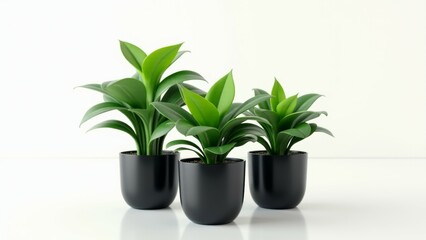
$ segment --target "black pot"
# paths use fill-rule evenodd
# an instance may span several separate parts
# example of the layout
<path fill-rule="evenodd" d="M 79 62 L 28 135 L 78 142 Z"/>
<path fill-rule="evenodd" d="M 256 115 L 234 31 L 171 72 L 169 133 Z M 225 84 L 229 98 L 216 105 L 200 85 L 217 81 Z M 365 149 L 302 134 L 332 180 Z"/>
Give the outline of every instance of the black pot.
<path fill-rule="evenodd" d="M 133 208 L 138 209 L 158 209 L 168 207 L 174 200 L 177 194 L 178 180 L 177 164 L 179 157 L 179 153 L 176 152 L 164 151 L 163 155 L 155 156 L 139 156 L 133 151 L 129 151 L 120 153 L 120 165 L 121 187 L 122 195 L 127 204 Z"/>
<path fill-rule="evenodd" d="M 238 215 L 243 205 L 245 174 L 245 161 L 241 159 L 228 159 L 226 163 L 210 165 L 197 162 L 199 159 L 194 158 L 192 159 L 184 159 L 179 162 L 179 177 L 180 197 L 182 208 L 187 217 L 195 223 L 209 225 L 224 224 L 232 222 Z"/>
<path fill-rule="evenodd" d="M 307 153 L 305 152 L 291 151 L 289 155 L 279 156 L 268 155 L 265 151 L 254 151 L 248 153 L 249 163 L 249 177 L 250 191 L 253 199 L 261 208 L 280 209 L 287 209 L 296 207 L 302 200 L 306 189 L 307 159 Z"/>

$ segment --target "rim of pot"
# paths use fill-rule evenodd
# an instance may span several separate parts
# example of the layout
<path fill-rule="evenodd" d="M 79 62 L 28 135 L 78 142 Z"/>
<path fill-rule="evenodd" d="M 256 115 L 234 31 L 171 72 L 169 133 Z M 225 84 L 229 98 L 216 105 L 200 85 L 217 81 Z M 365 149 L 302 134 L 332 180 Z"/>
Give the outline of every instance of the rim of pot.
<path fill-rule="evenodd" d="M 254 151 L 249 151 L 249 154 L 256 155 L 274 156 L 281 156 L 298 155 L 303 155 L 308 153 L 304 151 L 293 150 L 289 152 L 292 154 L 286 155 L 271 155 L 265 150 L 256 150 Z"/>
<path fill-rule="evenodd" d="M 161 155 L 138 155 L 136 154 L 136 150 L 130 150 L 126 151 L 120 152 L 120 154 L 125 155 L 143 156 L 146 157 L 154 157 L 165 156 L 173 155 L 177 155 L 181 154 L 177 151 L 163 150 Z"/>
<path fill-rule="evenodd" d="M 209 164 L 205 164 L 200 161 L 196 162 L 190 162 L 196 160 L 200 160 L 200 158 L 186 158 L 184 159 L 180 159 L 179 162 L 187 164 L 198 164 L 202 165 L 211 166 L 220 165 L 233 164 L 241 162 L 245 162 L 245 160 L 244 159 L 236 158 L 226 158 L 227 162 L 219 163 Z"/>

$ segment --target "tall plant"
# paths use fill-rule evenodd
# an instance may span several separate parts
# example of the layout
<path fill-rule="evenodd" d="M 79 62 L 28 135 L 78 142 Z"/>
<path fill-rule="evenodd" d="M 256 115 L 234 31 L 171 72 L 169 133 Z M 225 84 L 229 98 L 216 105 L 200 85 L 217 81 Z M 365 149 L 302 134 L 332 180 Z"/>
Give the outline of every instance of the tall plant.
<path fill-rule="evenodd" d="M 314 119 L 322 115 L 327 115 L 326 111 L 310 111 L 309 109 L 312 105 L 321 95 L 313 93 L 301 96 L 295 95 L 287 97 L 281 84 L 275 79 L 271 93 L 271 97 L 269 101 L 264 101 L 258 104 L 258 107 L 251 109 L 246 114 L 249 116 L 255 116 L 260 117 L 263 121 L 258 121 L 265 133 L 265 138 L 258 138 L 257 141 L 262 144 L 268 153 L 272 155 L 288 155 L 293 145 L 305 139 L 310 136 L 315 132 L 322 132 L 332 136 L 334 135 L 328 130 L 313 123 L 307 122 Z M 255 95 L 263 95 L 268 93 L 265 90 L 255 89 Z"/>
<path fill-rule="evenodd" d="M 129 134 L 135 141 L 138 155 L 161 155 L 165 136 L 174 126 L 174 122 L 169 120 L 158 113 L 151 103 L 155 101 L 158 102 L 165 102 L 181 106 L 184 104 L 176 84 L 181 84 L 188 88 L 203 95 L 204 92 L 190 85 L 183 83 L 188 80 L 205 80 L 201 75 L 193 71 L 185 70 L 175 72 L 163 78 L 165 71 L 179 58 L 187 51 L 179 51 L 181 44 L 164 47 L 157 50 L 148 55 L 140 48 L 128 42 L 120 41 L 121 52 L 130 64 L 135 68 L 136 72 L 132 77 L 113 81 L 109 81 L 98 84 L 88 84 L 81 87 L 93 90 L 103 94 L 104 101 L 93 106 L 85 114 L 80 125 L 92 118 L 100 114 L 114 110 L 121 112 L 129 121 L 131 126 L 124 122 L 119 120 L 109 120 L 101 122 L 89 129 L 90 130 L 101 128 L 112 128 Z"/>
<path fill-rule="evenodd" d="M 201 162 L 207 164 L 212 164 L 223 163 L 230 151 L 234 148 L 242 145 L 250 141 L 256 141 L 259 136 L 263 134 L 263 130 L 259 127 L 253 124 L 245 122 L 248 120 L 256 120 L 267 125 L 270 124 L 262 118 L 255 116 L 239 116 L 244 112 L 269 98 L 269 94 L 259 94 L 242 103 L 233 103 L 235 92 L 235 87 L 232 72 L 230 72 L 215 83 L 207 93 L 205 97 L 202 96 L 184 86 L 180 86 L 180 91 L 189 112 L 177 105 L 172 103 L 160 102 L 154 102 L 153 105 L 160 113 L 176 124 L 176 129 L 182 134 L 186 136 L 193 136 L 199 143 L 199 145 L 185 139 L 171 141 L 167 146 L 184 145 L 175 150 L 190 150 L 197 154 Z"/>

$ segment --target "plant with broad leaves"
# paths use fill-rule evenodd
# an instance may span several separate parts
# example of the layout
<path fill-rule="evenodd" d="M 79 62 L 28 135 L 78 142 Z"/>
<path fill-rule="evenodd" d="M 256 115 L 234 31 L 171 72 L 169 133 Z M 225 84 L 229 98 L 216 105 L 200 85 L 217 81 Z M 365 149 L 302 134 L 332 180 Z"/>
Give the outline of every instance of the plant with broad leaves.
<path fill-rule="evenodd" d="M 183 82 L 190 80 L 205 80 L 202 76 L 195 72 L 187 70 L 179 71 L 171 74 L 163 78 L 164 73 L 185 51 L 179 51 L 181 44 L 164 47 L 157 50 L 148 55 L 141 49 L 131 43 L 120 41 L 121 50 L 124 56 L 131 65 L 136 69 L 136 73 L 131 77 L 118 80 L 105 82 L 101 84 L 88 84 L 81 87 L 93 90 L 103 94 L 104 101 L 91 107 L 85 114 L 80 125 L 92 118 L 100 114 L 114 110 L 118 110 L 128 119 L 132 126 L 122 121 L 116 120 L 108 120 L 97 124 L 88 130 L 103 128 L 110 128 L 122 131 L 130 135 L 134 140 L 136 144 L 136 151 L 138 155 L 161 155 L 165 136 L 174 126 L 174 122 L 169 120 L 158 113 L 151 103 L 155 101 L 160 102 L 165 102 L 182 106 L 184 103 L 181 97 L 177 84 L 182 84 L 187 88 L 200 94 L 205 94 L 204 92 L 194 87 Z"/>
<path fill-rule="evenodd" d="M 253 116 L 238 116 L 269 98 L 269 94 L 259 94 L 242 103 L 233 103 L 235 92 L 234 80 L 231 71 L 215 83 L 207 93 L 205 97 L 202 96 L 184 86 L 180 86 L 180 91 L 189 112 L 177 105 L 172 103 L 160 102 L 155 102 L 151 104 L 163 115 L 176 124 L 177 131 L 186 136 L 193 136 L 199 143 L 199 145 L 187 140 L 174 140 L 167 144 L 167 147 L 178 145 L 184 145 L 175 150 L 189 150 L 195 152 L 203 163 L 208 164 L 212 164 L 223 163 L 230 151 L 234 148 L 245 144 L 250 141 L 256 141 L 258 137 L 263 134 L 263 130 L 256 125 L 245 122 L 248 120 L 255 120 L 268 125 L 269 123 L 261 117 Z"/>
<path fill-rule="evenodd" d="M 279 82 L 275 79 L 271 94 L 270 100 L 259 103 L 257 107 L 251 109 L 245 114 L 248 116 L 255 116 L 260 117 L 263 121 L 258 121 L 265 133 L 266 140 L 261 137 L 256 140 L 263 145 L 267 152 L 272 155 L 288 155 L 293 145 L 302 140 L 310 136 L 315 132 L 322 132 L 327 134 L 333 136 L 329 130 L 318 126 L 314 123 L 306 123 L 309 121 L 323 115 L 327 116 L 327 112 L 323 111 L 317 112 L 308 110 L 311 106 L 322 95 L 316 94 L 307 94 L 302 96 L 294 95 L 287 98 L 283 88 Z M 261 95 L 268 94 L 265 90 L 255 89 L 255 95 Z"/>

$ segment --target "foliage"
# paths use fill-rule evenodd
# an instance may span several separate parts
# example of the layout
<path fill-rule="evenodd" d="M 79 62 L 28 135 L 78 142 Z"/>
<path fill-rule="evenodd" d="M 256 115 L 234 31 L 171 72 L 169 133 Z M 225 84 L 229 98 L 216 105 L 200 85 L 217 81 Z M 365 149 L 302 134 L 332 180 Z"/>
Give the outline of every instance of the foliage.
<path fill-rule="evenodd" d="M 183 145 L 175 150 L 189 150 L 195 152 L 203 163 L 208 164 L 212 164 L 223 163 L 230 151 L 234 148 L 245 144 L 250 141 L 256 141 L 259 136 L 263 134 L 263 130 L 259 127 L 253 124 L 245 122 L 248 120 L 256 120 L 268 126 L 268 122 L 263 119 L 256 116 L 238 116 L 269 98 L 269 94 L 259 94 L 242 103 L 233 103 L 235 92 L 234 80 L 231 71 L 215 83 L 207 93 L 205 97 L 201 96 L 184 86 L 179 87 L 182 96 L 189 110 L 189 112 L 175 104 L 162 102 L 154 102 L 153 105 L 160 113 L 176 124 L 176 128 L 182 135 L 195 137 L 199 144 L 186 140 L 175 140 L 167 144 L 167 147 L 178 145 Z"/>
<path fill-rule="evenodd" d="M 162 151 L 164 139 L 166 135 L 174 126 L 174 122 L 168 120 L 156 111 L 151 104 L 153 102 L 165 102 L 179 106 L 184 104 L 179 92 L 177 84 L 182 84 L 188 88 L 201 94 L 204 92 L 194 87 L 183 82 L 190 80 L 205 80 L 201 75 L 193 71 L 185 70 L 175 72 L 163 78 L 164 72 L 186 51 L 179 51 L 181 44 L 164 47 L 157 50 L 148 55 L 141 49 L 131 43 L 120 41 L 121 52 L 130 64 L 136 69 L 136 73 L 131 77 L 113 81 L 109 81 L 99 84 L 88 84 L 81 87 L 93 90 L 103 94 L 104 101 L 91 107 L 85 114 L 80 125 L 92 118 L 106 112 L 117 110 L 123 114 L 129 121 L 131 125 L 119 120 L 108 120 L 97 124 L 88 130 L 103 128 L 110 128 L 122 131 L 130 135 L 135 141 L 138 155 L 160 155 Z"/>
<path fill-rule="evenodd" d="M 301 96 L 295 95 L 287 97 L 281 84 L 275 79 L 271 94 L 270 100 L 259 103 L 257 107 L 251 109 L 246 114 L 249 116 L 255 116 L 260 117 L 263 121 L 258 121 L 265 133 L 265 139 L 260 137 L 257 141 L 262 144 L 268 153 L 272 155 L 288 155 L 293 145 L 310 136 L 315 132 L 322 132 L 327 134 L 333 136 L 329 130 L 318 126 L 314 123 L 306 123 L 322 115 L 327 115 L 327 112 L 323 111 L 317 112 L 308 110 L 311 106 L 321 95 L 313 93 Z M 255 95 L 262 96 L 268 92 L 260 89 L 255 89 Z"/>

